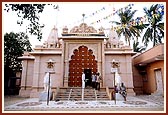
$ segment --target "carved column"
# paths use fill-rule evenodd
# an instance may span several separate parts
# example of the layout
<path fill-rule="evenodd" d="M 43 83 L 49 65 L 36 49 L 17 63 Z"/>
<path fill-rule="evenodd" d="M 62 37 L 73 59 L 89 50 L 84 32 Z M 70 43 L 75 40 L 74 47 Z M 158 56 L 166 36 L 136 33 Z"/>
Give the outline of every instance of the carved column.
<path fill-rule="evenodd" d="M 105 81 L 104 83 L 105 79 L 104 81 L 105 77 L 105 61 L 104 57 L 105 59 L 104 48 L 104 41 L 102 41 L 101 44 L 101 58 L 102 56 L 101 63 L 101 69 L 102 69 L 101 73 L 102 71 L 101 75 L 102 79 L 101 86 L 104 87 L 105 85 Z"/>
<path fill-rule="evenodd" d="M 65 57 L 64 66 L 65 70 L 64 79 L 64 87 L 68 87 L 68 78 L 69 66 L 68 53 L 69 52 L 68 47 L 68 43 L 65 43 Z"/>
<path fill-rule="evenodd" d="M 133 83 L 132 69 L 132 64 L 131 55 L 126 55 L 126 76 L 127 78 L 126 85 L 128 88 L 127 89 L 128 95 L 135 95 L 135 93 L 133 89 L 134 88 Z"/>
<path fill-rule="evenodd" d="M 98 49 L 97 53 L 98 57 L 97 55 L 98 67 L 98 72 L 101 72 L 102 69 L 101 68 L 101 61 L 102 63 L 101 58 L 102 54 L 101 56 L 102 53 L 101 50 L 101 45 L 102 44 L 98 43 L 98 47 L 97 51 Z M 101 74 L 102 74 L 103 73 L 101 73 Z"/>

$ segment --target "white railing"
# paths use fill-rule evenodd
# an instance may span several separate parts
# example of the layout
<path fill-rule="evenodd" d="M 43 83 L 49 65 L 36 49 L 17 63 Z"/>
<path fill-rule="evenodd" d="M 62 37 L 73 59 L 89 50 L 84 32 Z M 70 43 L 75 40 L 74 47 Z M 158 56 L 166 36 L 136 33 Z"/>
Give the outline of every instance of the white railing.
<path fill-rule="evenodd" d="M 72 91 L 72 89 L 70 89 L 70 92 L 68 97 L 68 101 L 69 101 Z"/>
<path fill-rule="evenodd" d="M 95 98 L 97 102 L 97 94 L 95 89 L 94 88 L 95 94 Z"/>
<path fill-rule="evenodd" d="M 84 99 L 84 88 L 82 88 L 82 102 Z"/>

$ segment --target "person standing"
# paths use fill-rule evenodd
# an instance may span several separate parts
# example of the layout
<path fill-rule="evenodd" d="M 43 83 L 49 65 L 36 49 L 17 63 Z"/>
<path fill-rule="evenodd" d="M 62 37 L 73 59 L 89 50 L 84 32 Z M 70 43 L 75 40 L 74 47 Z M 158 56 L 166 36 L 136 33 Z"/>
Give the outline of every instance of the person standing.
<path fill-rule="evenodd" d="M 93 73 L 92 76 L 92 88 L 97 88 L 95 87 L 96 85 L 96 73 Z"/>
<path fill-rule="evenodd" d="M 82 72 L 82 88 L 85 88 L 85 74 L 86 73 Z"/>
<path fill-rule="evenodd" d="M 114 87 L 114 90 L 112 92 L 112 99 L 116 101 L 116 92 L 117 94 L 119 90 L 116 84 Z"/>
<path fill-rule="evenodd" d="M 96 76 L 97 77 L 96 82 L 96 90 L 100 90 L 100 82 L 101 78 L 100 77 L 100 73 L 98 72 Z"/>
<path fill-rule="evenodd" d="M 121 86 L 119 92 L 124 98 L 125 102 L 126 101 L 127 91 L 126 93 L 126 88 L 123 82 L 122 81 Z"/>

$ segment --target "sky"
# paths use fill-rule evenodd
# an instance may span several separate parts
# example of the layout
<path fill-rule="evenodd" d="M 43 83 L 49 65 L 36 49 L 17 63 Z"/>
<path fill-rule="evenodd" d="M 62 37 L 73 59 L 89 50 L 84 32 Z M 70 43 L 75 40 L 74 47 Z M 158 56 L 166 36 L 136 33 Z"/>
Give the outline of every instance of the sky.
<path fill-rule="evenodd" d="M 42 45 L 44 41 L 46 41 L 52 28 L 55 26 L 58 28 L 59 36 L 61 36 L 62 28 L 66 26 L 70 29 L 69 30 L 75 26 L 81 25 L 79 24 L 83 22 L 83 19 L 82 14 L 85 14 L 84 22 L 88 24 L 86 25 L 92 26 L 96 29 L 100 28 L 101 26 L 106 29 L 104 33 L 108 34 L 108 29 L 112 27 L 112 25 L 110 22 L 111 20 L 115 20 L 115 21 L 119 20 L 117 15 L 115 14 L 111 16 L 108 15 L 122 8 L 124 8 L 130 4 L 133 4 L 132 8 L 133 10 L 137 10 L 137 12 L 134 17 L 142 17 L 146 14 L 143 13 L 143 8 L 145 7 L 149 7 L 153 4 L 156 4 L 156 2 L 135 2 L 137 3 L 129 2 L 94 2 L 96 3 L 88 2 L 90 3 L 84 2 L 78 2 L 80 3 L 72 2 L 65 2 L 67 3 L 62 2 L 56 3 L 52 3 L 59 6 L 59 10 L 54 9 L 52 6 L 46 6 L 42 14 L 40 14 L 40 23 L 45 25 L 42 32 L 43 33 L 43 37 L 41 41 L 41 42 L 36 39 L 36 36 L 32 36 L 28 34 L 33 48 L 37 45 Z M 3 11 L 3 33 L 10 32 L 26 32 L 26 26 L 27 22 L 25 21 L 24 20 L 24 25 L 22 26 L 17 25 L 17 20 L 19 19 L 17 16 L 16 12 L 12 12 L 12 11 L 7 12 Z M 109 17 L 105 19 L 106 16 L 110 16 Z M 100 23 L 96 21 L 101 20 Z M 4 2 L 2 6 L 4 6 L 5 2 Z"/>

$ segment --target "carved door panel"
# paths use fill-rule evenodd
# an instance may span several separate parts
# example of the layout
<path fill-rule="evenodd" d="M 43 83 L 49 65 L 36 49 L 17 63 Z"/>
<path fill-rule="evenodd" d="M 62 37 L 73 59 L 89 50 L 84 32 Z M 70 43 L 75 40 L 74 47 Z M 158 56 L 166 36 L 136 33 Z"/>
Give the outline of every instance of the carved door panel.
<path fill-rule="evenodd" d="M 97 72 L 97 61 L 95 59 L 95 55 L 94 57 L 93 52 L 91 49 L 87 50 L 89 49 L 85 46 L 80 46 L 79 48 L 74 50 L 73 53 L 72 57 L 71 55 L 71 60 L 69 62 L 69 73 L 68 86 L 71 87 L 81 87 L 82 85 L 82 81 L 81 77 L 82 75 L 82 71 L 83 73 L 85 69 L 90 69 L 92 73 L 93 72 Z"/>

